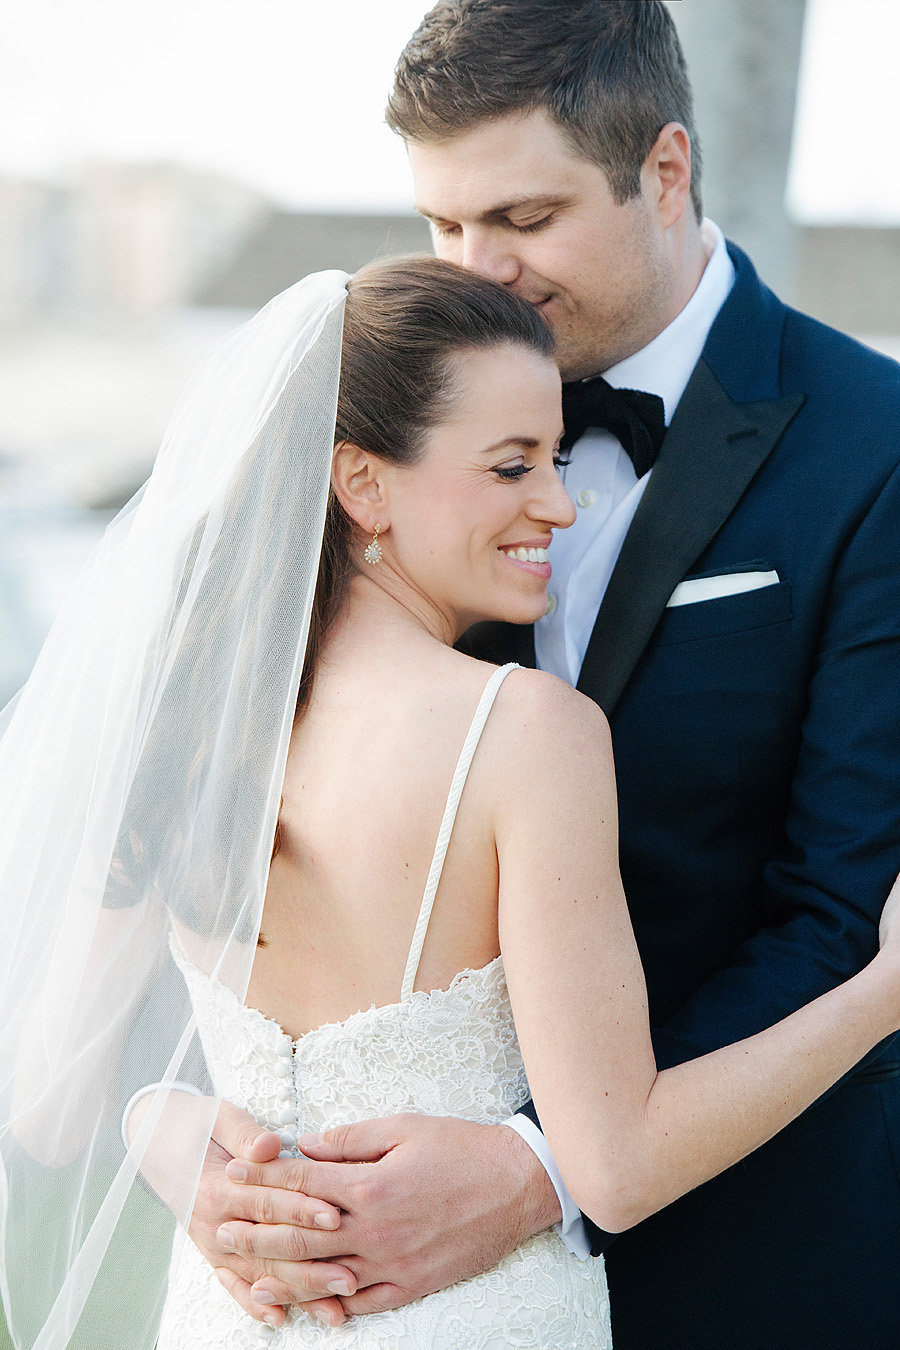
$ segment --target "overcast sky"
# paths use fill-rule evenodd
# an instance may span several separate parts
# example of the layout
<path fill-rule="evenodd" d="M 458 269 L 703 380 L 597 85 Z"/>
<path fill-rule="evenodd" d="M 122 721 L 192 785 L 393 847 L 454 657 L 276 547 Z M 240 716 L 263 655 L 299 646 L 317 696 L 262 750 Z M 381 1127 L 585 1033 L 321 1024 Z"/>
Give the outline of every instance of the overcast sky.
<path fill-rule="evenodd" d="M 396 56 L 428 5 L 426 0 L 231 0 L 22 0 L 6 13 L 0 64 L 0 174 L 63 176 L 88 156 L 173 160 L 215 169 L 252 183 L 289 207 L 395 210 L 412 204 L 403 148 L 382 123 L 382 110 Z M 900 223 L 900 176 L 894 172 L 892 134 L 896 100 L 895 54 L 900 48 L 899 0 L 810 0 L 790 195 L 791 208 L 803 220 Z"/>

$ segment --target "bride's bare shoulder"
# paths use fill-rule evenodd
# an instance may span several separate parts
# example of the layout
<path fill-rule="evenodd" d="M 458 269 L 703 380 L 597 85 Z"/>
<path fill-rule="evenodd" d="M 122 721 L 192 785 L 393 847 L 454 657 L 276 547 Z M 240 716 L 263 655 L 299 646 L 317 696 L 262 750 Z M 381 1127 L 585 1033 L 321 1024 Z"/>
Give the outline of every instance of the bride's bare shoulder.
<path fill-rule="evenodd" d="M 543 671 L 521 667 L 512 670 L 502 684 L 483 736 L 478 758 L 495 774 L 511 771 L 529 773 L 539 768 L 545 776 L 556 763 L 573 770 L 577 751 L 587 752 L 593 764 L 611 762 L 609 729 L 606 717 L 598 705 L 560 678 Z M 448 713 L 452 706 L 469 717 L 479 695 L 498 666 L 449 649 L 442 653 L 440 669 L 427 670 L 423 663 L 417 674 L 431 687 L 440 686 Z"/>
<path fill-rule="evenodd" d="M 497 701 L 495 720 L 495 749 L 517 762 L 531 762 L 548 770 L 557 763 L 574 769 L 576 761 L 587 751 L 594 761 L 599 754 L 603 761 L 611 758 L 610 734 L 607 719 L 598 705 L 558 677 L 543 671 L 521 668 L 511 672 L 505 681 Z"/>

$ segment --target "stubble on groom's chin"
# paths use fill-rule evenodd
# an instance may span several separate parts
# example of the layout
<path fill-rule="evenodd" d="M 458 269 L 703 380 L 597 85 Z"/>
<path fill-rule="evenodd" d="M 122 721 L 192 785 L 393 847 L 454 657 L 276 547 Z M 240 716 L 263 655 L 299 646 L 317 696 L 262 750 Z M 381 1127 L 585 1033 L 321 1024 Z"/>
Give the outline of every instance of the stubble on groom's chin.
<path fill-rule="evenodd" d="M 555 297 L 542 313 L 556 340 L 556 359 L 564 382 L 588 378 L 603 373 L 649 344 L 677 315 L 679 309 L 677 280 L 667 268 L 663 260 L 648 249 L 619 280 L 621 288 L 616 295 L 588 294 L 568 302 Z"/>
<path fill-rule="evenodd" d="M 640 349 L 656 336 L 656 331 L 647 335 L 647 324 L 635 324 L 634 315 L 630 310 L 626 313 L 600 314 L 594 327 L 590 322 L 570 316 L 550 323 L 556 343 L 556 358 L 563 383 L 589 378 L 603 373 Z M 662 331 L 663 323 L 657 331 Z"/>

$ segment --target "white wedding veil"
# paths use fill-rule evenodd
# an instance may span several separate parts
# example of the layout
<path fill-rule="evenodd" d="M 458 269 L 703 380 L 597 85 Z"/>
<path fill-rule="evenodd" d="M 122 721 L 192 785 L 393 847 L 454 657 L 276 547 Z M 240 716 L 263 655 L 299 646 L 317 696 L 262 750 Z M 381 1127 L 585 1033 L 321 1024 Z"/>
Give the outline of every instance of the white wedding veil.
<path fill-rule="evenodd" d="M 186 1223 L 217 1106 L 213 1095 L 187 1099 L 169 1088 L 180 1079 L 207 1091 L 188 993 L 167 945 L 174 930 L 195 964 L 244 998 L 255 951 L 321 548 L 333 448 L 346 274 L 330 271 L 309 277 L 279 296 L 224 344 L 179 403 L 149 481 L 111 524 L 58 617 L 28 683 L 0 718 L 0 1279 L 15 1350 L 153 1349 L 177 1218 Z M 170 1097 L 193 1105 L 166 1134 L 168 1208 L 138 1176 L 144 1154 L 161 1140 Z M 159 1080 L 127 1155 L 120 1134 L 121 1111 L 137 1088 Z"/>

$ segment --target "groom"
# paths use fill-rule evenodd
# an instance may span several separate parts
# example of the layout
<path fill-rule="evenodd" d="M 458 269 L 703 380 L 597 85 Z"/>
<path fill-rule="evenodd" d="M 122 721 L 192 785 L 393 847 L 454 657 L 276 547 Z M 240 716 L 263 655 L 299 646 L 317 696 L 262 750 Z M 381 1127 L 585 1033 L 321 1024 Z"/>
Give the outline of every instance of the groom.
<path fill-rule="evenodd" d="M 900 369 L 783 305 L 759 280 L 748 258 L 702 220 L 698 147 L 687 78 L 673 23 L 658 0 L 443 0 L 423 21 L 401 58 L 387 117 L 408 144 L 419 208 L 432 225 L 436 253 L 507 285 L 538 306 L 556 333 L 567 391 L 567 434 L 574 447 L 565 482 L 579 509 L 575 526 L 555 541 L 549 612 L 531 631 L 492 625 L 469 635 L 471 650 L 497 661 L 515 659 L 556 672 L 600 703 L 611 720 L 619 782 L 622 873 L 647 977 L 659 1067 L 676 1064 L 759 1031 L 860 968 L 876 949 L 878 913 L 900 863 Z M 616 1350 L 795 1350 L 900 1347 L 900 1045 L 885 1044 L 827 1097 L 752 1157 L 614 1241 L 572 1213 L 533 1118 L 504 1129 L 414 1116 L 350 1127 L 324 1142 L 319 1161 L 253 1167 L 241 1199 L 243 1217 L 284 1218 L 290 1186 L 343 1208 L 341 1232 L 220 1222 L 238 1217 L 222 1160 L 254 1150 L 254 1129 L 232 1108 L 224 1108 L 196 1209 L 195 1235 L 240 1302 L 259 1273 L 273 1300 L 312 1300 L 347 1279 L 354 1314 L 402 1302 L 490 1265 L 526 1236 L 559 1220 L 567 1243 L 607 1254 Z M 644 399 L 579 382 L 603 373 L 613 390 L 641 390 Z M 340 1315 L 334 1300 L 316 1305 L 323 1318 Z"/>

